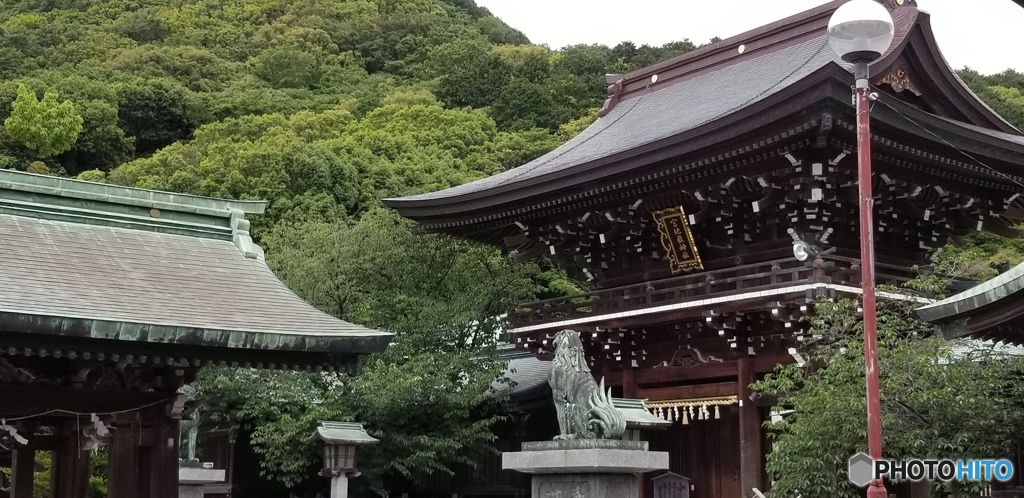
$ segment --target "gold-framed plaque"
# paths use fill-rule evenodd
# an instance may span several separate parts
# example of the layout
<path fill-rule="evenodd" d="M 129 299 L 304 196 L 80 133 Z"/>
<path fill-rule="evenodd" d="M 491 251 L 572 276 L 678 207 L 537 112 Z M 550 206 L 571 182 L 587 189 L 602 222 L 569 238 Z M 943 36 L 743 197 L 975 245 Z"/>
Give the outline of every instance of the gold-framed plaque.
<path fill-rule="evenodd" d="M 689 271 L 703 270 L 703 265 L 693 239 L 688 219 L 683 207 L 679 206 L 652 213 L 655 222 L 673 274 Z"/>

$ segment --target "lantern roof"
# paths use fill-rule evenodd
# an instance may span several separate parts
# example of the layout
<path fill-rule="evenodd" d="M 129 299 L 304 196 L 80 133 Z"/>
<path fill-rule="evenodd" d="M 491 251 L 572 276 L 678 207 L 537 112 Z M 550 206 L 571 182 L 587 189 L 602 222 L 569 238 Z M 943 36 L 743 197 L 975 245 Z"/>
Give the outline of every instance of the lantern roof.
<path fill-rule="evenodd" d="M 633 429 L 665 428 L 673 424 L 650 413 L 645 399 L 619 398 L 612 398 L 613 406 L 618 409 L 626 421 L 628 428 Z"/>
<path fill-rule="evenodd" d="M 350 422 L 324 421 L 318 421 L 319 424 L 311 438 L 317 438 L 328 444 L 336 444 L 340 445 L 349 444 L 354 445 L 377 443 L 379 440 L 369 435 L 365 430 L 362 424 Z"/>

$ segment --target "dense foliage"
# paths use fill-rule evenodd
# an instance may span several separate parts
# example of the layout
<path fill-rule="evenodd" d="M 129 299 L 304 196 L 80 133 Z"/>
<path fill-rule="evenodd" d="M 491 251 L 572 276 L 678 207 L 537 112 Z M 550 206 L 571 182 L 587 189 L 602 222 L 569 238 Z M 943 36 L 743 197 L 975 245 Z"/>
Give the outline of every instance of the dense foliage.
<path fill-rule="evenodd" d="M 557 51 L 529 44 L 525 37 L 468 0 L 351 0 L 332 2 L 313 0 L 19 0 L 6 3 L 0 14 L 0 120 L 7 119 L 20 84 L 39 95 L 50 91 L 71 104 L 85 126 L 70 149 L 47 161 L 49 170 L 75 175 L 91 169 L 107 171 L 132 158 L 147 156 L 178 141 L 190 139 L 201 125 L 254 115 L 332 112 L 341 104 L 358 119 L 378 106 L 396 89 L 428 88 L 447 108 L 478 107 L 503 130 L 525 131 L 531 143 L 540 129 L 551 132 L 599 104 L 604 94 L 604 74 L 629 70 L 693 48 L 687 41 L 656 47 L 621 44 L 617 47 L 577 46 Z M 34 157 L 32 148 L 7 130 L 0 137 L 0 166 L 25 169 Z"/>
<path fill-rule="evenodd" d="M 1019 129 L 1024 130 L 1024 75 L 1011 69 L 994 75 L 984 76 L 973 70 L 966 68 L 958 72 L 965 83 L 995 111 L 1012 124 Z"/>
<path fill-rule="evenodd" d="M 914 310 L 919 304 L 911 300 L 881 300 L 878 305 L 879 364 L 885 458 L 984 458 L 1015 453 L 1024 424 L 1024 414 L 1018 409 L 1024 401 L 1024 357 L 1017 351 L 974 341 L 949 341 L 933 336 L 934 329 L 919 318 Z M 860 451 L 867 452 L 863 327 L 857 299 L 819 303 L 809 320 L 811 340 L 801 349 L 808 358 L 807 364 L 781 367 L 754 386 L 758 392 L 779 396 L 777 411 L 793 410 L 780 420 L 765 422 L 773 444 L 765 467 L 775 480 L 770 497 L 858 497 L 861 493 L 847 480 L 847 458 Z M 887 290 L 913 296 L 923 291 L 932 294 L 944 291 L 946 280 L 933 274 L 913 281 L 903 288 Z M 960 483 L 949 490 L 937 484 L 934 491 L 956 498 L 978 496 L 978 483 Z M 965 264 L 969 257 L 947 258 L 940 267 L 955 267 L 958 273 L 974 271 Z M 979 259 L 978 253 L 969 253 L 970 258 Z"/>
<path fill-rule="evenodd" d="M 375 208 L 354 225 L 319 221 L 279 224 L 265 239 L 273 268 L 299 292 L 321 308 L 346 319 L 395 332 L 397 337 L 386 353 L 374 357 L 357 377 L 326 377 L 292 374 L 284 376 L 260 372 L 211 372 L 204 379 L 204 390 L 217 393 L 214 405 L 219 412 L 232 412 L 244 422 L 260 422 L 252 425 L 256 448 L 263 456 L 265 469 L 289 483 L 305 478 L 308 465 L 318 458 L 312 444 L 295 445 L 306 437 L 317 419 L 352 419 L 369 423 L 370 432 L 383 442 L 363 452 L 364 483 L 382 489 L 382 478 L 390 474 L 422 479 L 434 472 L 444 472 L 459 463 L 470 464 L 489 448 L 492 437 L 490 429 L 499 413 L 500 393 L 490 389 L 505 368 L 495 357 L 499 331 L 505 326 L 504 312 L 517 302 L 538 294 L 536 267 L 520 265 L 492 249 L 434 236 L 415 236 L 394 212 Z"/>

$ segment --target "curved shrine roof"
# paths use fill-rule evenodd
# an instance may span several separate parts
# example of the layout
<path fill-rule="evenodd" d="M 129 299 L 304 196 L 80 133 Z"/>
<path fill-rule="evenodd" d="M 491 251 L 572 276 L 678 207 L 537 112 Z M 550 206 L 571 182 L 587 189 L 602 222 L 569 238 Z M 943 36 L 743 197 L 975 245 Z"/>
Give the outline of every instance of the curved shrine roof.
<path fill-rule="evenodd" d="M 757 58 L 737 63 L 670 86 L 644 92 L 633 98 L 619 102 L 610 112 L 578 135 L 547 154 L 516 168 L 482 179 L 440 191 L 387 200 L 396 207 L 417 201 L 467 196 L 514 184 L 527 183 L 581 164 L 631 150 L 699 127 L 770 96 L 834 60 L 834 56 L 823 35 Z"/>
<path fill-rule="evenodd" d="M 924 320 L 937 325 L 947 340 L 968 337 L 1024 346 L 1024 323 L 1021 319 L 1024 314 L 1024 307 L 1020 306 L 1024 298 L 1024 264 L 1020 264 L 998 276 L 960 293 L 917 309 L 917 314 Z"/>
<path fill-rule="evenodd" d="M 250 240 L 245 213 L 262 213 L 266 203 L 222 200 L 134 189 L 0 170 L 0 331 L 80 339 L 175 345 L 194 351 L 209 348 L 303 353 L 358 354 L 384 350 L 392 335 L 336 319 L 302 300 L 278 280 L 262 259 L 262 250 Z"/>
<path fill-rule="evenodd" d="M 823 35 L 792 46 L 700 75 L 686 81 L 655 90 L 646 91 L 633 98 L 619 102 L 610 112 L 580 134 L 549 153 L 524 165 L 483 179 L 440 191 L 389 200 L 396 205 L 423 200 L 448 198 L 474 194 L 517 183 L 525 183 L 554 174 L 571 167 L 634 149 L 702 126 L 772 95 L 834 60 L 834 55 Z"/>
<path fill-rule="evenodd" d="M 617 172 L 608 166 L 638 170 L 651 161 L 634 159 L 646 154 L 654 157 L 659 149 L 686 140 L 694 140 L 740 120 L 767 120 L 772 117 L 759 114 L 759 102 L 800 94 L 800 82 L 811 81 L 814 74 L 826 79 L 830 68 L 840 72 L 851 72 L 852 66 L 837 59 L 827 42 L 825 31 L 830 14 L 845 1 L 837 0 L 794 16 L 620 77 L 610 75 L 609 97 L 599 119 L 580 134 L 549 153 L 517 168 L 441 191 L 384 200 L 385 204 L 400 211 L 402 215 L 445 230 L 455 226 L 496 218 L 498 211 L 481 212 L 492 209 L 507 213 L 512 199 L 532 199 L 525 202 L 540 202 L 541 196 L 576 191 L 586 184 L 589 189 Z M 895 38 L 889 52 L 873 65 L 873 72 L 886 71 L 902 57 L 916 61 L 932 85 L 956 115 L 974 123 L 941 118 L 952 129 L 976 130 L 1011 146 L 1024 145 L 1024 137 L 971 93 L 942 59 L 932 38 L 928 16 L 911 5 L 894 9 Z M 910 55 L 904 55 L 917 27 L 918 34 Z M 454 216 L 465 221 L 452 224 Z M 724 132 L 722 139 L 727 140 L 731 132 Z"/>

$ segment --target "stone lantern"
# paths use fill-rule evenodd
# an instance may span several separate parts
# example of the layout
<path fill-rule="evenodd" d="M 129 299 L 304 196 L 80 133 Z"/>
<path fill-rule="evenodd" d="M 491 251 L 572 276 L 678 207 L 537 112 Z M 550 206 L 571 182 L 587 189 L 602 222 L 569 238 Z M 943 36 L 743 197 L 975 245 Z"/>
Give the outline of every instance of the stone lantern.
<path fill-rule="evenodd" d="M 360 475 L 356 468 L 356 446 L 375 443 L 379 441 L 367 433 L 361 423 L 321 421 L 312 437 L 323 442 L 323 468 L 320 474 L 326 477 L 331 477 L 331 498 L 348 498 L 348 477 Z"/>

